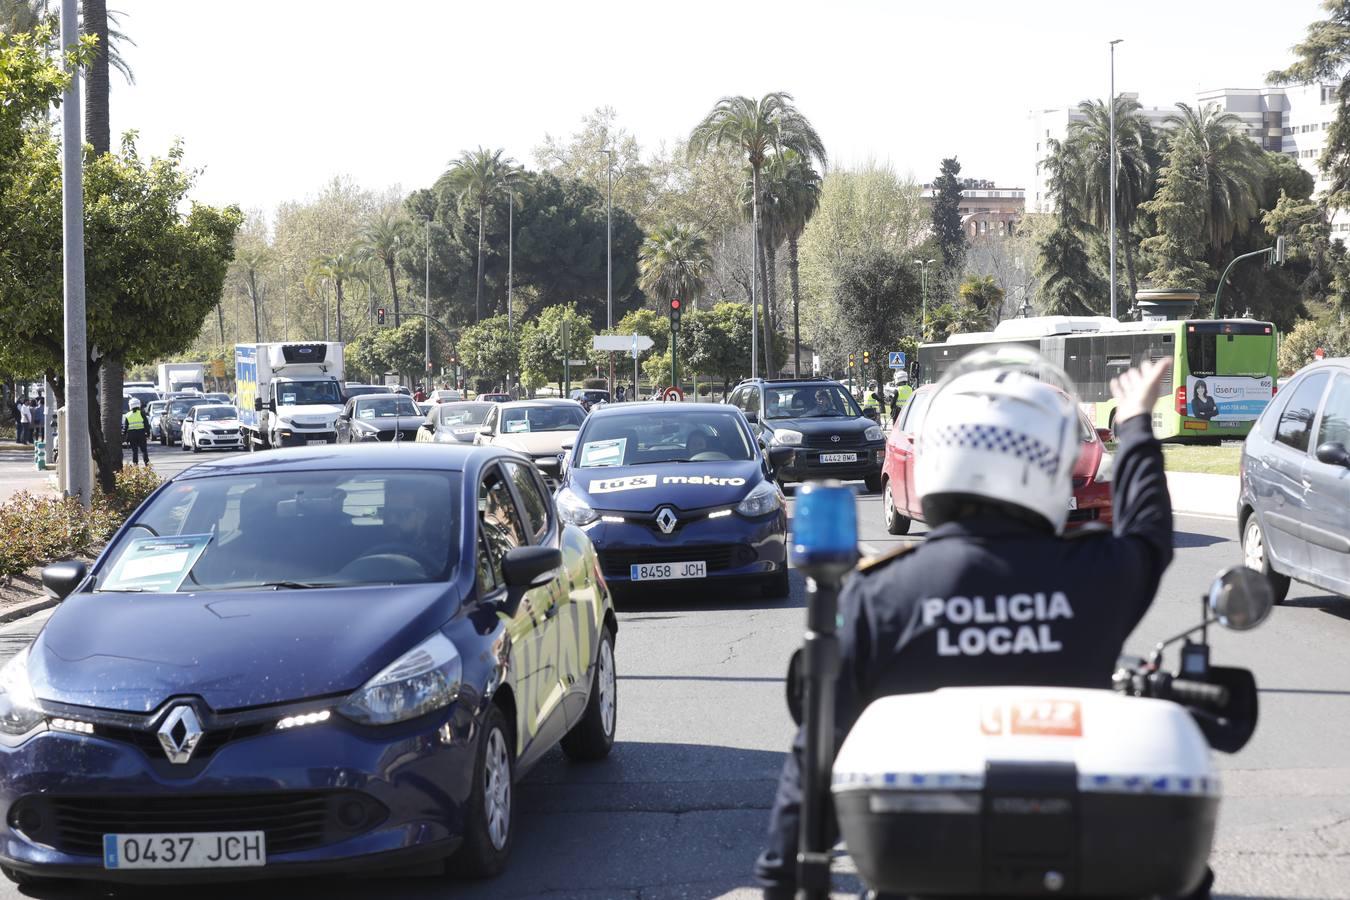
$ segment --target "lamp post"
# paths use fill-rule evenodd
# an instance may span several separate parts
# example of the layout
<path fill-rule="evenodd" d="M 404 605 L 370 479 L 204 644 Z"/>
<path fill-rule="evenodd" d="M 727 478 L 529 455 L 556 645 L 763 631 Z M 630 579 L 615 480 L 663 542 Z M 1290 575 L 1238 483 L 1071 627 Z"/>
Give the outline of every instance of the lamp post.
<path fill-rule="evenodd" d="M 926 271 L 928 266 L 935 263 L 936 259 L 929 259 L 927 260 L 914 260 L 913 264 L 918 265 L 921 269 L 921 324 L 918 339 L 921 343 L 924 339 L 924 333 L 926 329 L 926 298 L 927 286 Z"/>
<path fill-rule="evenodd" d="M 1109 279 L 1110 315 L 1113 319 L 1117 317 L 1117 288 L 1116 265 L 1117 231 L 1116 222 L 1117 162 L 1117 152 L 1115 134 L 1115 109 L 1114 64 L 1115 46 L 1124 39 L 1116 39 L 1109 42 L 1110 50 L 1109 146 L 1109 230 Z"/>
<path fill-rule="evenodd" d="M 508 272 L 507 295 L 508 335 L 509 342 L 513 334 L 513 244 L 514 228 L 513 224 L 514 204 L 514 191 L 508 191 Z M 511 392 L 514 398 L 512 373 L 508 367 L 504 389 Z"/>
<path fill-rule="evenodd" d="M 429 298 L 431 242 L 431 220 L 427 219 L 425 233 L 426 254 L 425 265 L 424 300 L 424 309 L 427 320 L 424 324 L 424 353 L 425 371 L 424 381 L 428 395 L 431 382 L 432 366 L 430 353 L 429 332 L 430 315 Z"/>
<path fill-rule="evenodd" d="M 61 463 L 65 476 L 65 493 L 89 509 L 92 498 L 91 443 L 88 413 L 87 352 L 83 203 L 83 140 L 81 132 L 80 72 L 78 66 L 69 65 L 70 80 L 63 94 L 62 122 L 63 275 L 64 297 L 64 360 L 66 415 L 61 428 Z M 79 40 L 76 0 L 62 0 L 60 23 L 62 49 L 74 48 Z"/>
<path fill-rule="evenodd" d="M 613 330 L 612 286 L 612 196 L 614 151 L 611 147 L 599 151 L 607 155 L 607 175 L 608 179 L 607 202 L 607 330 Z M 614 395 L 614 356 L 612 350 L 609 354 L 609 381 L 608 385 L 611 399 Z"/>

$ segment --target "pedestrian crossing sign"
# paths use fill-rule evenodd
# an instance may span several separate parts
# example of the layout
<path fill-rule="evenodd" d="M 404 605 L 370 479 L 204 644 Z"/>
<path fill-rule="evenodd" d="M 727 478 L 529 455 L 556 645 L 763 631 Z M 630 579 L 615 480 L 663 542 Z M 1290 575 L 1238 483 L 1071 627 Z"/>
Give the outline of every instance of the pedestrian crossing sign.
<path fill-rule="evenodd" d="M 906 354 L 902 351 L 895 351 L 888 354 L 889 358 L 888 364 L 891 369 L 904 369 L 906 366 Z"/>

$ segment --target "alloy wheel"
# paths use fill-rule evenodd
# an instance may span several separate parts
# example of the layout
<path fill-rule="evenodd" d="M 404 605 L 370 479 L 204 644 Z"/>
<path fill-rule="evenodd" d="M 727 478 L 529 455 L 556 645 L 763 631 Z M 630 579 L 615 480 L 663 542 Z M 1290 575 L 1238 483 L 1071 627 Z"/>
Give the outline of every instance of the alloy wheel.
<path fill-rule="evenodd" d="M 599 693 L 601 719 L 605 734 L 610 735 L 614 734 L 616 714 L 616 679 L 611 642 L 602 639 L 598 663 L 599 667 L 597 682 Z"/>
<path fill-rule="evenodd" d="M 1243 544 L 1244 562 L 1247 567 L 1263 574 L 1267 572 L 1263 536 L 1259 524 L 1253 515 L 1246 528 Z"/>
<path fill-rule="evenodd" d="M 500 729 L 494 728 L 488 737 L 484 770 L 484 805 L 489 836 L 494 848 L 500 850 L 504 848 L 510 830 L 511 798 L 511 768 L 505 738 Z"/>

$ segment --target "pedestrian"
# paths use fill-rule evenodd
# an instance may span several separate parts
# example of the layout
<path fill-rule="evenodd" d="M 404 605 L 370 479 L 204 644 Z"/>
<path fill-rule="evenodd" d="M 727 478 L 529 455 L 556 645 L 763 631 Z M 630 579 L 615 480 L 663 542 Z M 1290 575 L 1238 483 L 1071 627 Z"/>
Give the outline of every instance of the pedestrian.
<path fill-rule="evenodd" d="M 616 402 L 624 402 L 625 398 L 625 390 L 624 386 L 620 384 L 616 388 Z"/>
<path fill-rule="evenodd" d="M 954 686 L 1035 685 L 1108 689 L 1123 643 L 1150 606 L 1172 554 L 1172 516 L 1161 447 L 1151 431 L 1151 413 L 1166 366 L 1162 361 L 1127 371 L 1111 382 L 1120 438 L 1114 469 L 1114 529 L 1063 538 L 1078 451 L 1078 409 L 1066 376 L 1040 357 L 1020 361 L 981 354 L 953 367 L 939 387 L 920 430 L 913 480 L 930 530 L 922 544 L 908 544 L 860 566 L 839 597 L 839 678 L 836 694 L 836 737 L 841 742 L 864 709 L 877 698 Z M 804 731 L 799 732 L 781 772 L 766 848 L 755 869 L 767 897 L 792 897 L 795 890 Z M 970 620 L 970 597 L 1049 598 L 1011 627 Z M 974 432 L 1004 435 L 997 441 L 968 441 L 960 437 Z M 1192 897 L 1209 897 L 1204 884 Z"/>
<path fill-rule="evenodd" d="M 130 445 L 133 465 L 140 463 L 149 466 L 148 447 L 148 423 L 144 414 L 141 409 L 141 401 L 137 398 L 131 398 L 129 405 L 129 410 L 122 418 L 122 432 Z"/>
<path fill-rule="evenodd" d="M 37 440 L 45 440 L 46 411 L 44 399 L 41 396 L 33 401 L 33 424 Z"/>
<path fill-rule="evenodd" d="M 17 441 L 21 444 L 26 444 L 31 443 L 32 427 L 32 408 L 29 404 L 29 400 L 25 399 L 19 403 L 19 416 L 17 430 Z"/>

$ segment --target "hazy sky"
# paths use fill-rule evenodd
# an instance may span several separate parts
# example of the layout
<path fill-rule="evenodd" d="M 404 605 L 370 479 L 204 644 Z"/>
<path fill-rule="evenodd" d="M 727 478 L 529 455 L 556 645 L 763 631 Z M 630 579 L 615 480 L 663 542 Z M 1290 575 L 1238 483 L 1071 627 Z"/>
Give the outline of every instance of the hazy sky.
<path fill-rule="evenodd" d="M 875 156 L 922 181 L 932 177 L 942 156 L 958 154 L 965 175 L 1022 183 L 1030 159 L 1028 111 L 1108 94 L 1108 40 L 1118 37 L 1117 90 L 1138 92 L 1145 106 L 1191 101 L 1200 88 L 1261 86 L 1266 71 L 1289 62 L 1289 49 L 1321 11 L 1317 0 L 1024 0 L 949 2 L 701 2 L 505 2 L 289 0 L 109 0 L 137 45 L 124 50 L 138 80 L 130 87 L 113 74 L 113 134 L 137 128 L 143 152 L 161 153 L 175 136 L 184 139 L 189 163 L 206 168 L 196 195 L 207 202 L 267 208 L 312 194 L 333 175 L 343 174 L 370 188 L 426 186 L 464 147 L 499 146 L 532 167 L 532 152 L 546 133 L 569 135 L 591 109 L 609 104 L 647 150 L 685 134 L 721 95 L 789 90 L 823 136 L 834 162 L 847 163 Z"/>

